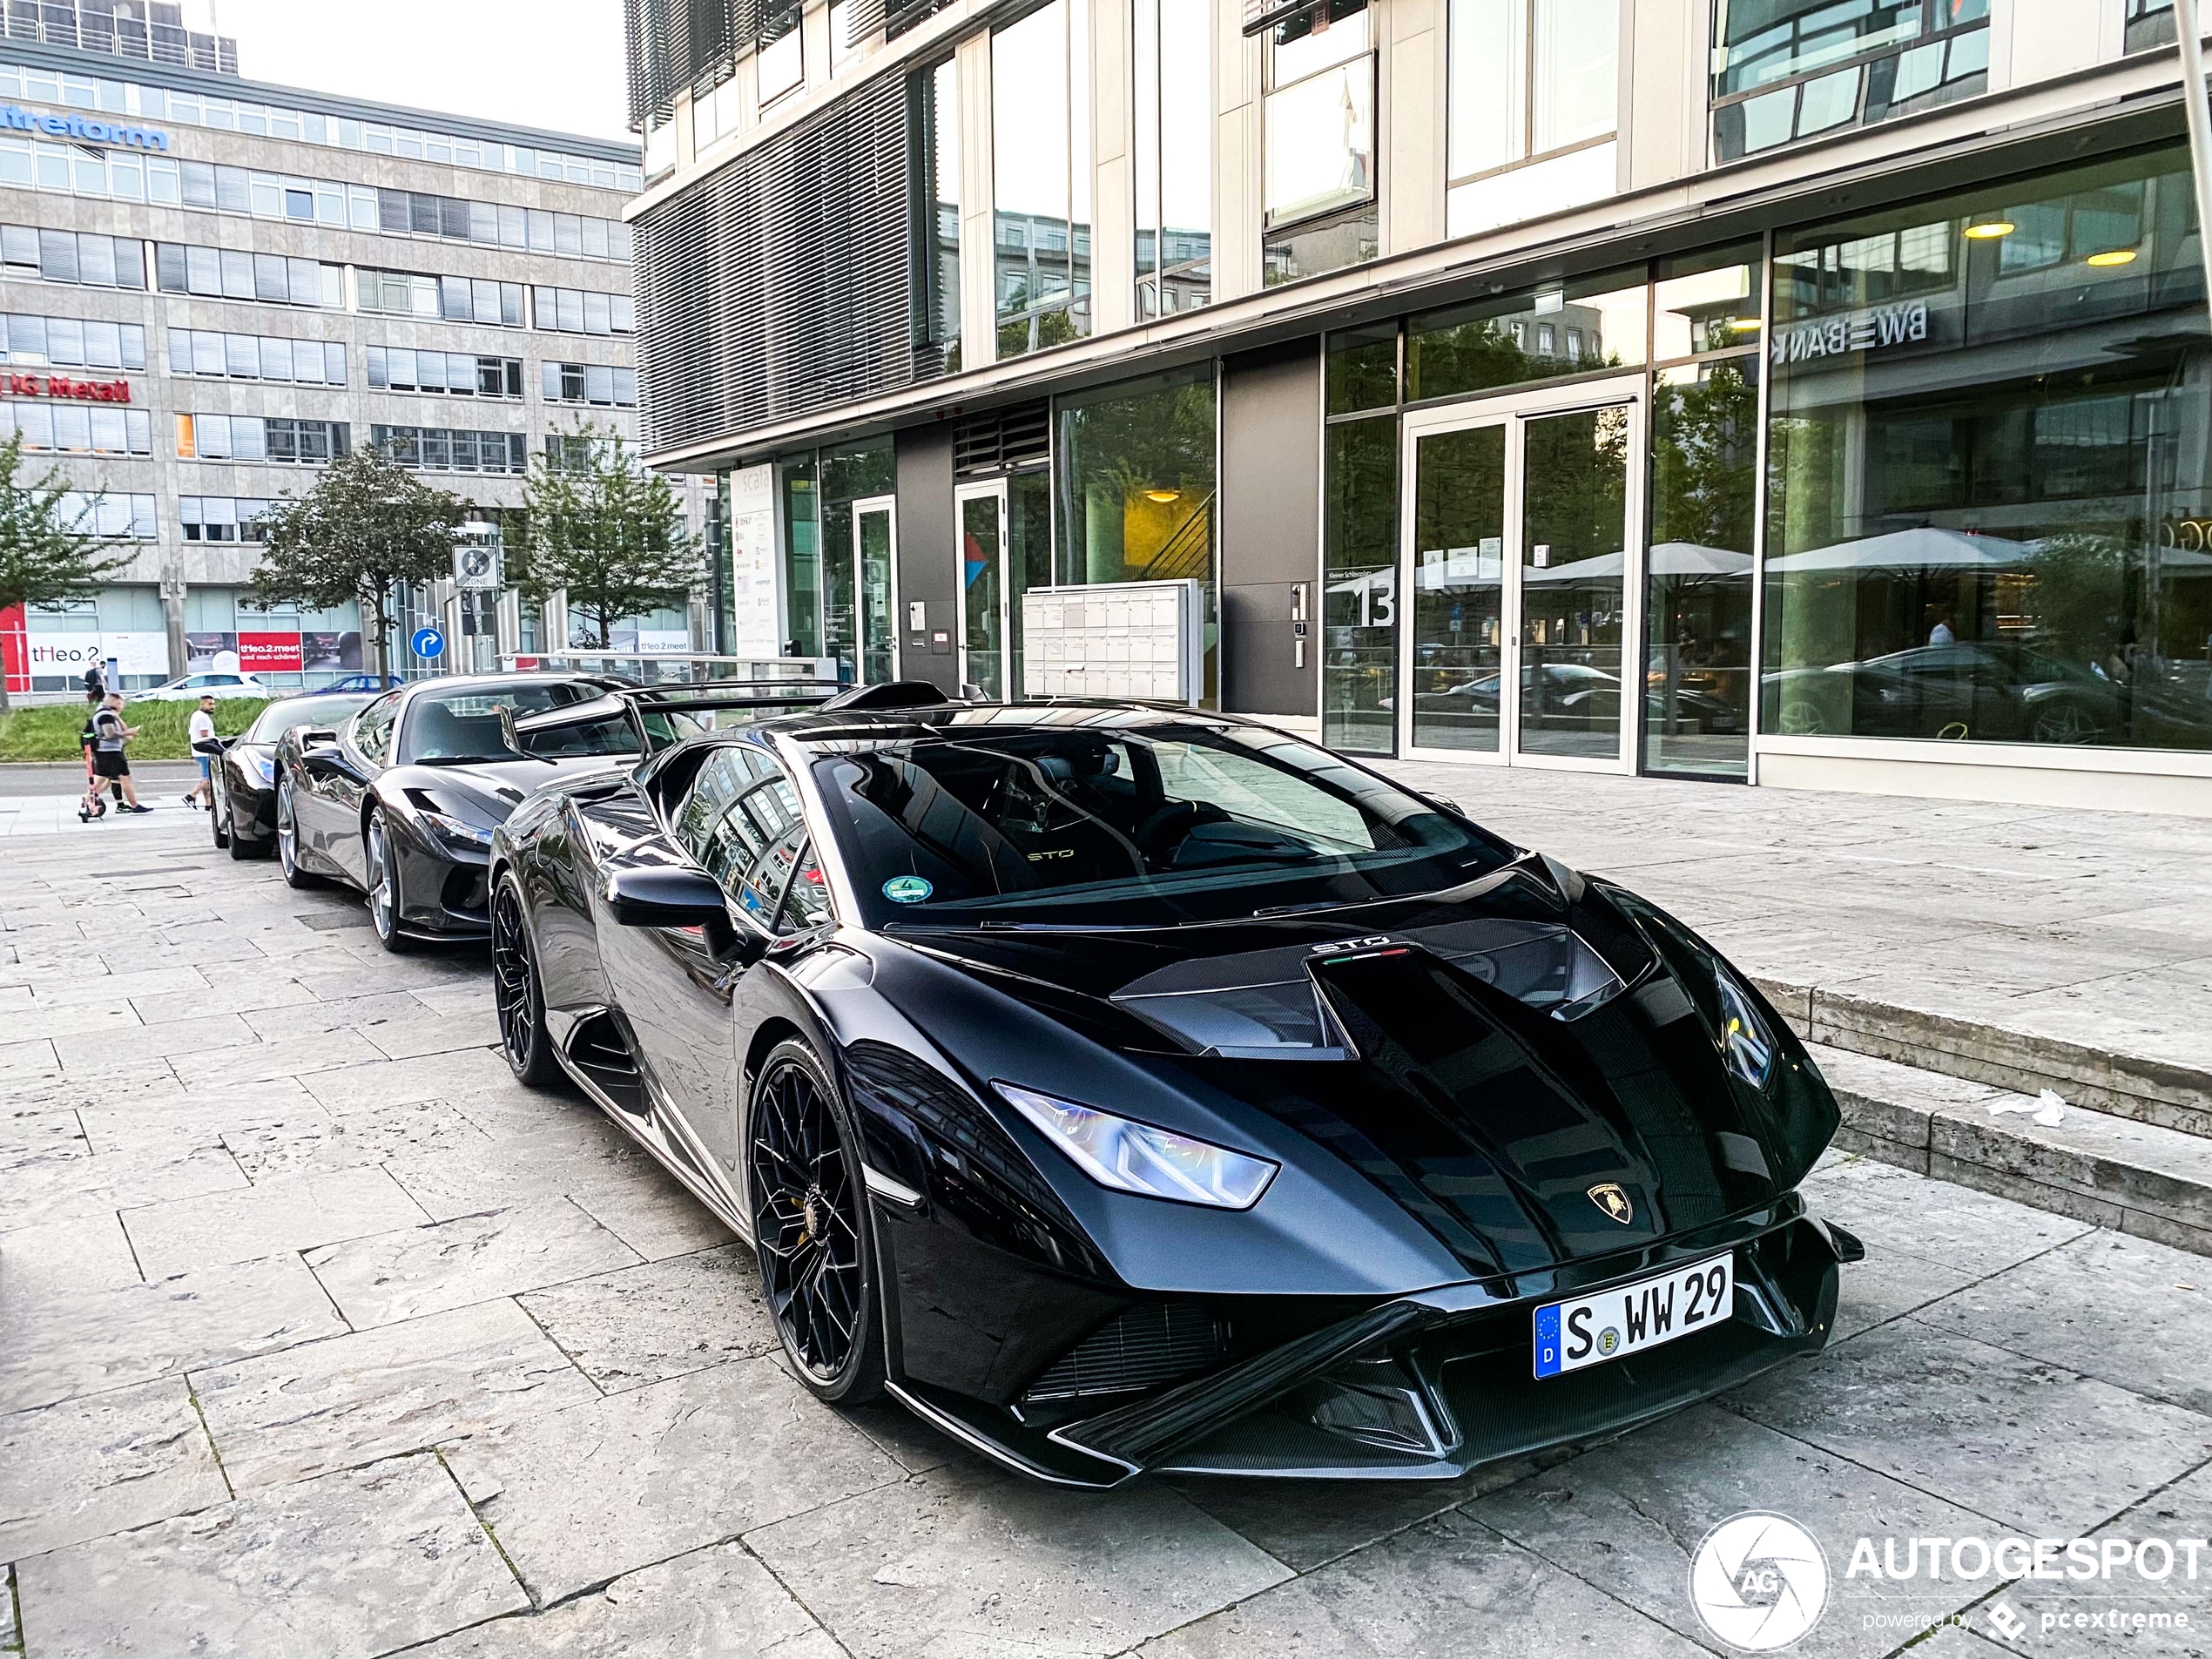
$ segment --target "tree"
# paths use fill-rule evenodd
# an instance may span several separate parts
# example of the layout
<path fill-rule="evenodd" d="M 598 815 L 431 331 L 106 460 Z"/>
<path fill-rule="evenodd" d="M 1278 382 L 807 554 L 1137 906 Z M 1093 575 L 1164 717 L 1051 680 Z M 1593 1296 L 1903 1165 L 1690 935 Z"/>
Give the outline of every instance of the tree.
<path fill-rule="evenodd" d="M 700 577 L 700 546 L 684 529 L 677 501 L 664 476 L 639 469 L 621 437 L 587 422 L 560 436 L 552 453 L 536 458 L 525 491 L 526 526 L 518 558 L 510 565 L 509 580 L 537 604 L 564 591 L 568 608 L 591 624 L 599 649 L 610 649 L 614 622 L 685 597 Z"/>
<path fill-rule="evenodd" d="M 71 484 L 57 469 L 29 482 L 21 481 L 22 451 L 20 435 L 11 434 L 0 442 L 0 610 L 53 604 L 93 597 L 111 574 L 129 563 L 133 556 L 118 537 L 101 535 L 84 523 L 97 512 L 96 504 L 71 511 L 66 503 Z M 0 672 L 0 713 L 9 709 L 5 674 Z"/>
<path fill-rule="evenodd" d="M 369 446 L 334 461 L 306 496 L 280 497 L 260 517 L 266 546 L 250 583 L 257 603 L 265 606 L 286 602 L 326 609 L 357 599 L 380 675 L 389 671 L 389 633 L 396 620 L 393 609 L 397 584 L 426 583 L 449 575 L 456 533 L 475 510 L 463 498 L 424 484 L 381 449 Z"/>

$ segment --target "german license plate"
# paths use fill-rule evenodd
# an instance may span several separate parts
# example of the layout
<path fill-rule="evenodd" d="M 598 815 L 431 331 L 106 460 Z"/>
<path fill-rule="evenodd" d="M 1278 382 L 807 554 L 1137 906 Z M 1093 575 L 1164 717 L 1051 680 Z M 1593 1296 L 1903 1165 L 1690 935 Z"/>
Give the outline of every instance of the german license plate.
<path fill-rule="evenodd" d="M 1538 1306 L 1534 1315 L 1534 1375 L 1540 1379 L 1559 1375 L 1649 1349 L 1733 1317 L 1733 1267 L 1731 1252 L 1578 1298 Z"/>

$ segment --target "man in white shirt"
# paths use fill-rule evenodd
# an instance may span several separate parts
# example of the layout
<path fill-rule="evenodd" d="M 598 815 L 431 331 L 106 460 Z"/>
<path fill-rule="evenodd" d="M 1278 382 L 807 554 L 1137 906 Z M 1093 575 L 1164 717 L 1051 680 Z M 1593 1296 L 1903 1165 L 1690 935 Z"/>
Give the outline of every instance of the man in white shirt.
<path fill-rule="evenodd" d="M 212 769 L 221 752 L 216 735 L 213 711 L 217 700 L 211 692 L 201 697 L 197 709 L 188 720 L 188 740 L 191 752 L 199 765 L 199 780 L 183 799 L 187 806 L 196 808 L 204 802 L 212 809 Z"/>

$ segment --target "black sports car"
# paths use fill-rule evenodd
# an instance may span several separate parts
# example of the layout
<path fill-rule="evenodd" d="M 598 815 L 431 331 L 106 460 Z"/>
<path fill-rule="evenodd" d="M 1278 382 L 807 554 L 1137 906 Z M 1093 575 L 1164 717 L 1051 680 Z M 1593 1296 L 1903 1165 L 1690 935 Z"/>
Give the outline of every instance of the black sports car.
<path fill-rule="evenodd" d="M 266 706 L 245 732 L 233 738 L 219 738 L 225 752 L 211 768 L 211 820 L 214 846 L 241 860 L 272 851 L 275 841 L 276 752 L 283 734 L 295 726 L 332 726 L 369 703 L 370 695 L 317 693 L 279 700 Z"/>
<path fill-rule="evenodd" d="M 812 712 L 766 718 L 671 746 L 628 772 L 541 787 L 493 837 L 494 982 L 507 1058 L 532 1085 L 566 1073 L 755 1248 L 778 1328 L 798 1375 L 822 1399 L 854 1403 L 886 1388 L 923 1417 L 1009 1466 L 1056 1482 L 1107 1487 L 1141 1471 L 1438 1478 L 1536 1447 L 1596 1439 L 1723 1389 L 1827 1339 L 1850 1236 L 1811 1217 L 1795 1187 L 1838 1126 L 1837 1105 L 1803 1049 L 1758 993 L 1683 926 L 1629 892 L 1501 841 L 1447 807 L 1267 726 L 1190 711 L 1078 704 L 864 707 L 935 694 L 883 686 Z"/>
<path fill-rule="evenodd" d="M 388 950 L 400 951 L 419 937 L 482 937 L 489 928 L 486 873 L 493 830 L 530 789 L 562 775 L 601 772 L 702 728 L 687 717 L 609 696 L 629 683 L 607 677 L 511 674 L 424 679 L 378 697 L 334 726 L 290 728 L 279 742 L 275 758 L 274 836 L 285 880 L 296 888 L 338 880 L 364 891 L 377 937 Z M 527 741 L 516 740 L 516 714 L 562 715 L 556 724 Z"/>

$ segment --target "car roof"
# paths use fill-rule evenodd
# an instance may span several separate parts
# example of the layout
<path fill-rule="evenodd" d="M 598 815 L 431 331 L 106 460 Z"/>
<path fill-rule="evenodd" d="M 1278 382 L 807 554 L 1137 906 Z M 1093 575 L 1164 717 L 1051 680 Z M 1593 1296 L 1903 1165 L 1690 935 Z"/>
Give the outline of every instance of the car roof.
<path fill-rule="evenodd" d="M 1199 724 L 1223 728 L 1254 726 L 1265 724 L 1191 706 L 1060 698 L 1047 701 L 996 704 L 954 702 L 920 708 L 821 710 L 773 716 L 732 729 L 728 735 L 782 738 L 822 753 L 858 744 L 872 745 L 941 738 L 968 733 L 1123 728 L 1135 726 Z"/>
<path fill-rule="evenodd" d="M 472 675 L 437 675 L 411 681 L 398 688 L 403 700 L 411 701 L 417 696 L 431 691 L 455 691 L 496 689 L 517 685 L 560 684 L 592 685 L 611 691 L 626 687 L 630 683 L 617 677 L 590 672 L 556 673 L 521 671 Z"/>

